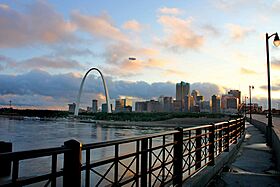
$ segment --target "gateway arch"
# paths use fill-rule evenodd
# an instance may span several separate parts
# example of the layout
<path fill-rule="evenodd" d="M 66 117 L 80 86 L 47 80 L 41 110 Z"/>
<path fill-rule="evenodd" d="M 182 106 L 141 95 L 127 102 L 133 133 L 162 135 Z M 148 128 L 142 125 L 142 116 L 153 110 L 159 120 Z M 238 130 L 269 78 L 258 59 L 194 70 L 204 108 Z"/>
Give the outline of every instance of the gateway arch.
<path fill-rule="evenodd" d="M 78 96 L 76 104 L 75 111 L 74 115 L 77 116 L 78 116 L 80 102 L 80 98 L 81 96 L 84 83 L 85 80 L 87 76 L 92 70 L 96 70 L 100 74 L 102 79 L 105 92 L 106 101 L 107 107 L 107 113 L 111 113 L 111 109 L 109 101 L 110 99 L 108 89 L 103 75 L 99 69 L 97 68 L 92 68 L 88 70 L 84 76 L 81 83 Z"/>

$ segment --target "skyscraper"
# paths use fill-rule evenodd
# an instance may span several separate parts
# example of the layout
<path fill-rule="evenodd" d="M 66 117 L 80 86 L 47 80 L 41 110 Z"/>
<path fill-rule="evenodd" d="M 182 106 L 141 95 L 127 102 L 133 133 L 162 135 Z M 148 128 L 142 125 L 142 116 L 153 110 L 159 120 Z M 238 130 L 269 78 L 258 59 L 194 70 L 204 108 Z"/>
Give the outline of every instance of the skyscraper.
<path fill-rule="evenodd" d="M 231 94 L 235 97 L 238 98 L 238 103 L 240 106 L 241 102 L 241 91 L 237 90 L 231 90 L 227 93 L 230 94 Z"/>
<path fill-rule="evenodd" d="M 181 104 L 181 111 L 185 111 L 184 110 L 185 106 L 184 108 L 185 103 L 184 100 L 185 96 L 191 95 L 190 94 L 190 84 L 182 81 L 181 82 L 176 84 L 176 101 L 179 102 L 180 100 Z"/>
<path fill-rule="evenodd" d="M 92 102 L 92 106 L 91 106 L 93 114 L 94 113 L 96 113 L 98 109 L 97 102 L 99 102 L 95 99 L 93 99 Z"/>
<path fill-rule="evenodd" d="M 221 111 L 221 100 L 219 96 L 215 95 L 214 95 L 211 97 L 212 101 L 211 99 L 212 103 L 212 113 L 220 113 Z"/>
<path fill-rule="evenodd" d="M 186 95 L 187 97 L 190 93 L 190 84 L 182 81 L 181 82 L 176 84 L 176 100 L 183 100 Z"/>

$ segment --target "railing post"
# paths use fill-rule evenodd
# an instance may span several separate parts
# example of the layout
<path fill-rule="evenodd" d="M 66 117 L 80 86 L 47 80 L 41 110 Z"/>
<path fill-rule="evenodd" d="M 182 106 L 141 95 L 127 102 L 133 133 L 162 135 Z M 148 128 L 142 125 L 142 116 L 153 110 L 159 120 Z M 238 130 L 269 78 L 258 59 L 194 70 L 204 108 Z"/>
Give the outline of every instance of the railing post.
<path fill-rule="evenodd" d="M 220 125 L 219 126 L 219 134 L 218 132 L 219 136 L 218 134 L 219 139 L 218 143 L 219 149 L 218 148 L 220 154 L 223 150 L 223 130 L 224 124 Z"/>
<path fill-rule="evenodd" d="M 141 187 L 147 187 L 147 180 L 148 174 L 147 176 L 148 171 L 147 173 L 148 157 L 148 138 L 146 138 L 141 140 Z"/>
<path fill-rule="evenodd" d="M 173 182 L 173 186 L 180 187 L 182 186 L 182 179 L 183 175 L 182 171 L 183 163 L 183 129 L 181 128 L 177 128 L 175 129 L 179 131 L 178 132 L 174 134 L 174 154 L 173 169 L 173 173 L 174 177 Z"/>
<path fill-rule="evenodd" d="M 209 141 L 210 145 L 209 146 L 209 158 L 210 160 L 209 165 L 212 166 L 215 164 L 215 160 L 214 162 L 215 156 L 214 154 L 215 150 L 215 124 L 210 124 L 212 125 L 209 130 L 210 130 Z"/>
<path fill-rule="evenodd" d="M 230 132 L 230 122 L 229 120 L 227 124 L 226 122 L 225 135 L 226 133 L 225 138 L 225 150 L 223 151 L 228 152 L 229 152 L 229 146 Z"/>
<path fill-rule="evenodd" d="M 11 172 L 11 161 L 9 161 L 5 159 L 1 160 L 0 161 L 0 167 L 1 165 L 0 173 L 0 177 L 6 176 L 10 176 Z M 0 153 L 11 152 L 12 152 L 12 144 L 13 143 L 9 142 L 0 141 Z"/>
<path fill-rule="evenodd" d="M 81 185 L 81 148 L 82 144 L 81 143 L 73 139 L 65 142 L 64 141 L 64 146 L 69 149 L 71 149 L 71 151 L 64 153 L 64 157 L 63 182 L 63 186 L 66 187 L 72 186 L 75 187 L 80 187 Z"/>
<path fill-rule="evenodd" d="M 236 144 L 237 142 L 237 138 L 238 130 L 239 120 L 238 119 L 234 121 L 234 126 L 232 131 L 233 133 L 233 144 Z"/>
<path fill-rule="evenodd" d="M 200 168 L 201 166 L 201 138 L 202 140 L 201 135 L 202 130 L 201 129 L 197 129 L 196 132 L 196 137 L 195 141 L 196 145 L 196 149 L 195 156 L 196 156 L 195 163 L 196 163 L 195 168 L 196 170 Z"/>

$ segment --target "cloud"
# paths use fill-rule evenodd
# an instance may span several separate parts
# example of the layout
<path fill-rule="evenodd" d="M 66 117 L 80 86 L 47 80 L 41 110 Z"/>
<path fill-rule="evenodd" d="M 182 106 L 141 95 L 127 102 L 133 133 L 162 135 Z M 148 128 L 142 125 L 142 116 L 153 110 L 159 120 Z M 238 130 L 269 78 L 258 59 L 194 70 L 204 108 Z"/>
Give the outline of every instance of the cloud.
<path fill-rule="evenodd" d="M 71 22 L 67 21 L 58 13 L 45 1 L 36 1 L 32 3 L 22 7 L 22 11 L 14 9 L 5 5 L 1 4 L 0 9 L 0 26 L 1 24 L 0 32 L 0 36 L 1 40 L 0 44 L 0 48 L 19 47 L 39 43 L 45 43 L 50 44 L 58 41 L 62 41 L 66 42 L 74 39 L 73 35 L 71 34 L 76 28 Z"/>
<path fill-rule="evenodd" d="M 42 106 L 55 107 L 59 106 L 64 107 L 69 103 L 75 102 L 77 97 L 78 91 L 81 81 L 81 77 L 78 77 L 73 74 L 60 74 L 52 75 L 44 71 L 36 70 L 31 71 L 31 72 L 19 75 L 6 75 L 0 74 L 0 104 L 8 104 L 11 99 L 15 105 L 26 106 L 35 106 L 39 107 Z M 161 95 L 170 96 L 175 96 L 175 84 L 170 82 L 158 82 L 150 84 L 143 81 L 139 81 L 135 82 L 119 80 L 114 80 L 110 77 L 105 77 L 108 88 L 110 93 L 110 97 L 114 99 L 125 95 L 141 99 L 147 99 L 155 98 Z M 88 76 L 88 77 L 84 85 L 83 93 L 81 98 L 82 106 L 91 106 L 91 99 L 100 99 L 104 102 L 104 90 L 101 78 L 92 74 Z M 197 89 L 207 98 L 214 94 L 218 94 L 221 93 L 221 88 L 215 84 L 207 83 L 191 83 L 191 89 Z"/>
<path fill-rule="evenodd" d="M 0 55 L 0 65 L 2 65 L 2 69 L 6 69 L 25 70 L 26 71 L 34 69 L 39 69 L 43 70 L 50 69 L 82 69 L 85 67 L 78 62 L 78 61 L 68 58 L 60 56 L 46 55 L 45 56 L 33 57 L 29 59 L 18 61 L 2 55 Z"/>
<path fill-rule="evenodd" d="M 220 32 L 217 27 L 214 26 L 209 24 L 206 24 L 202 26 L 202 28 L 207 35 L 209 34 L 215 36 L 219 36 L 220 34 Z"/>
<path fill-rule="evenodd" d="M 255 32 L 254 29 L 247 27 L 243 27 L 239 25 L 235 24 L 227 24 L 227 26 L 226 26 L 228 29 L 230 33 L 230 38 L 235 41 L 240 41 L 242 40 L 250 34 L 250 33 Z"/>
<path fill-rule="evenodd" d="M 127 36 L 122 33 L 120 29 L 116 27 L 107 14 L 103 14 L 98 16 L 86 15 L 84 15 L 77 11 L 73 11 L 75 12 L 72 12 L 71 17 L 73 21 L 79 28 L 79 29 L 89 33 L 96 38 L 100 38 L 105 39 L 116 41 L 128 41 L 128 40 Z"/>
<path fill-rule="evenodd" d="M 159 9 L 158 8 L 158 12 L 162 14 L 166 14 L 177 15 L 182 14 L 183 11 L 177 8 L 173 8 L 163 7 Z"/>
<path fill-rule="evenodd" d="M 250 75 L 254 74 L 258 74 L 257 73 L 256 71 L 245 68 L 241 67 L 243 68 L 240 68 L 240 72 L 241 74 L 245 74 L 249 75 L 252 74 Z"/>
<path fill-rule="evenodd" d="M 131 30 L 137 32 L 138 32 L 142 31 L 143 27 L 138 21 L 134 20 L 129 20 L 131 21 L 128 21 L 123 24 L 123 28 L 126 29 Z"/>
<path fill-rule="evenodd" d="M 42 69 L 42 70 L 51 68 L 52 69 L 80 69 L 83 67 L 78 61 L 64 58 L 65 57 L 55 57 L 43 56 L 39 56 L 41 57 L 36 57 L 26 60 L 17 63 L 17 68 L 27 68 L 31 69 L 35 67 L 38 69 Z"/>
<path fill-rule="evenodd" d="M 271 90 L 274 91 L 280 91 L 280 83 L 276 84 L 272 86 L 271 85 Z M 259 87 L 262 88 L 260 89 L 267 90 L 267 85 L 264 85 Z"/>
<path fill-rule="evenodd" d="M 271 62 L 271 67 L 274 69 L 280 70 L 280 60 L 275 58 L 273 58 Z"/>
<path fill-rule="evenodd" d="M 222 87 L 212 83 L 206 83 L 208 82 L 204 83 L 198 82 L 199 83 L 195 83 L 191 84 L 191 90 L 198 90 L 200 93 L 200 95 L 203 95 L 205 99 L 205 100 L 209 100 L 210 99 L 212 95 L 216 94 L 220 95 L 224 93 L 225 93 L 225 88 Z"/>
<path fill-rule="evenodd" d="M 192 21 L 192 19 L 183 19 L 173 16 L 168 16 L 164 15 L 159 17 L 158 21 L 163 27 L 166 35 L 163 39 L 158 42 L 163 45 L 167 48 L 177 51 L 182 49 L 184 50 L 197 49 L 201 47 L 204 43 L 204 39 L 202 35 L 198 35 L 191 27 Z"/>

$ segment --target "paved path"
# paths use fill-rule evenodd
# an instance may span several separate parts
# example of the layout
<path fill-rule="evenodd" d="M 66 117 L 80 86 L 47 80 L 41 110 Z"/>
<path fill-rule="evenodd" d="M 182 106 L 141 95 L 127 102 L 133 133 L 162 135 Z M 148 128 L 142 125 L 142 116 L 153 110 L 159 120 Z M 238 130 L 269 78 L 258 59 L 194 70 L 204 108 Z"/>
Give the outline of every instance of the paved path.
<path fill-rule="evenodd" d="M 252 125 L 246 122 L 246 136 L 244 141 L 241 146 L 240 150 L 237 155 L 235 159 L 230 166 L 224 169 L 224 170 L 210 186 L 230 186 L 234 187 L 239 186 L 245 187 L 270 186 L 275 186 L 280 187 L 280 173 L 277 171 L 275 171 L 275 164 L 274 166 L 271 150 L 270 148 L 266 146 L 265 140 L 265 136 L 256 128 Z"/>

